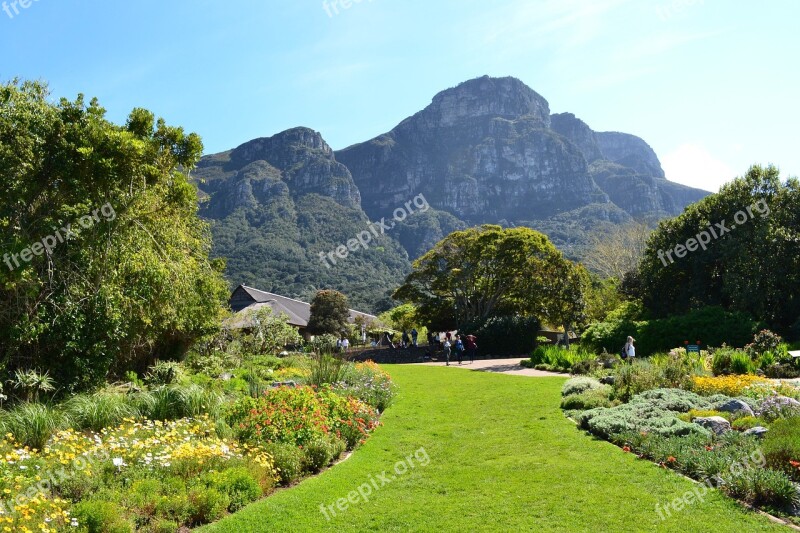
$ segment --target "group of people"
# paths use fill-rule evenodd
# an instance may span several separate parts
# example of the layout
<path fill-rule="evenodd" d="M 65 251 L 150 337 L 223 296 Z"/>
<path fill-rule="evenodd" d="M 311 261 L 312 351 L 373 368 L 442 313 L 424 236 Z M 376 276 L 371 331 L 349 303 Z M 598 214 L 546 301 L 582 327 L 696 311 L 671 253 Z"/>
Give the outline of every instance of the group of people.
<path fill-rule="evenodd" d="M 477 337 L 471 334 L 464 336 L 463 341 L 461 335 L 456 335 L 453 342 L 452 332 L 446 332 L 444 341 L 443 342 L 438 339 L 438 333 L 436 336 L 436 341 L 441 343 L 446 362 L 446 366 L 450 366 L 450 358 L 453 351 L 460 366 L 463 362 L 465 351 L 471 362 L 473 362 L 477 351 Z"/>

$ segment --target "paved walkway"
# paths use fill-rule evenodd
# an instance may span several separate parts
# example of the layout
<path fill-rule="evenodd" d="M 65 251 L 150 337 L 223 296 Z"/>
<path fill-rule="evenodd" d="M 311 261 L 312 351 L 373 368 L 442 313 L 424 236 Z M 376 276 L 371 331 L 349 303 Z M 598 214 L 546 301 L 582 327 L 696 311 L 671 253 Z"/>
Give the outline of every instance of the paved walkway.
<path fill-rule="evenodd" d="M 457 361 L 450 363 L 450 367 L 457 368 L 488 372 L 537 377 L 545 377 L 549 376 L 564 377 L 568 375 L 551 372 L 532 369 L 523 367 L 518 363 L 525 358 L 511 358 L 509 359 L 497 359 L 477 360 L 471 363 L 467 361 L 460 366 Z M 430 366 L 446 366 L 444 361 L 436 362 L 416 363 L 417 365 Z"/>

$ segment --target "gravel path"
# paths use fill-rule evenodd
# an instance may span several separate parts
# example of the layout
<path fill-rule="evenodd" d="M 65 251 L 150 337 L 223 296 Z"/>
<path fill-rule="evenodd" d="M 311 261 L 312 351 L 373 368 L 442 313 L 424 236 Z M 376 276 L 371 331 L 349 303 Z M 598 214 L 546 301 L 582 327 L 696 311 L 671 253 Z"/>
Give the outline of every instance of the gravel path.
<path fill-rule="evenodd" d="M 460 366 L 457 361 L 451 360 L 450 367 L 479 371 L 536 377 L 569 377 L 564 374 L 525 368 L 518 363 L 525 358 L 512 358 L 510 359 L 497 359 L 477 360 L 471 363 L 467 360 Z M 445 362 L 436 362 L 416 363 L 417 365 L 430 366 L 446 366 Z"/>

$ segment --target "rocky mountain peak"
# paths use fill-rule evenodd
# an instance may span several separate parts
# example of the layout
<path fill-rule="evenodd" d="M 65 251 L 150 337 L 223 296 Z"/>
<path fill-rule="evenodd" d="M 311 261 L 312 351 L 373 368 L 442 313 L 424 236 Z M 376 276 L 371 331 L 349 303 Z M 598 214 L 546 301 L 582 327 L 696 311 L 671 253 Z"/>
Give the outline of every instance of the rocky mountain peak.
<path fill-rule="evenodd" d="M 230 158 L 232 163 L 236 165 L 245 165 L 255 161 L 262 160 L 271 161 L 276 160 L 289 164 L 293 164 L 303 160 L 307 151 L 314 151 L 320 156 L 333 159 L 333 151 L 323 138 L 320 133 L 305 127 L 295 127 L 269 137 L 260 138 L 249 141 L 232 150 Z"/>
<path fill-rule="evenodd" d="M 547 100 L 517 79 L 512 77 L 495 78 L 484 76 L 461 83 L 456 87 L 437 93 L 431 104 L 423 112 L 435 118 L 439 126 L 451 126 L 472 118 L 487 117 L 507 118 L 512 120 L 525 116 L 540 120 L 544 125 L 549 126 L 550 122 L 549 105 Z"/>

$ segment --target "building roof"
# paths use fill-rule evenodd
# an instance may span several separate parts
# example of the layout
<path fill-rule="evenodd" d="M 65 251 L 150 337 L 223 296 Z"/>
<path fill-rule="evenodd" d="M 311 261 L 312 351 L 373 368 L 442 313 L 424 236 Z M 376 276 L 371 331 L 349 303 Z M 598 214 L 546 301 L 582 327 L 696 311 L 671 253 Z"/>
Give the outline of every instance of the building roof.
<path fill-rule="evenodd" d="M 278 315 L 282 313 L 288 316 L 288 323 L 299 328 L 307 327 L 310 316 L 310 304 L 302 301 L 241 285 L 231 294 L 230 305 L 236 315 L 229 323 L 229 327 L 238 328 L 243 328 L 251 325 L 251 319 L 247 316 L 266 306 L 270 307 L 274 314 Z M 353 323 L 356 317 L 360 316 L 369 320 L 376 320 L 378 317 L 350 309 L 349 321 Z"/>

